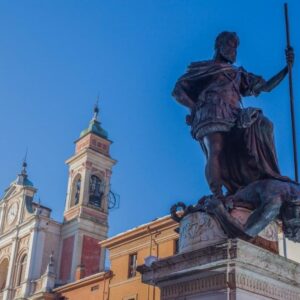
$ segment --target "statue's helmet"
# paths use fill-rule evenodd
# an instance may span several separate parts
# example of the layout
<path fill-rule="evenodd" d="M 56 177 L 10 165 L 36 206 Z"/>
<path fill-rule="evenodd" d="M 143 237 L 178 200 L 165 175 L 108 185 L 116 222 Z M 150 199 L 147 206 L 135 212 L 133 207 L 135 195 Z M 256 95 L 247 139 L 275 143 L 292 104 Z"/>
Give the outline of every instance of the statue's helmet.
<path fill-rule="evenodd" d="M 234 63 L 236 59 L 237 52 L 237 48 L 239 44 L 239 39 L 236 33 L 232 32 L 225 31 L 220 33 L 217 37 L 215 41 L 215 47 L 216 55 L 218 54 L 229 63 Z"/>
<path fill-rule="evenodd" d="M 283 205 L 281 213 L 283 226 L 283 231 L 285 235 L 285 237 L 295 242 L 300 242 L 300 200 L 299 198 L 293 199 L 289 201 L 288 201 Z"/>

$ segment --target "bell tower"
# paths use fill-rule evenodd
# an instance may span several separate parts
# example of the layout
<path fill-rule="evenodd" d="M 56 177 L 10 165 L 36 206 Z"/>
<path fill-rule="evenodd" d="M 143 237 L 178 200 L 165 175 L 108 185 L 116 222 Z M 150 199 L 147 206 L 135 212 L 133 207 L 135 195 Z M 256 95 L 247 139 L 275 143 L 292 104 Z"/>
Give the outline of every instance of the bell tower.
<path fill-rule="evenodd" d="M 113 165 L 117 162 L 110 157 L 110 146 L 112 142 L 108 138 L 108 134 L 102 127 L 98 119 L 99 109 L 97 104 L 94 109 L 94 114 L 92 119 L 89 124 L 88 128 L 82 131 L 79 138 L 75 142 L 75 154 L 70 158 L 66 162 L 69 168 L 69 175 L 62 233 L 62 238 L 60 249 L 60 264 L 58 278 L 61 283 L 67 283 L 98 272 L 104 269 L 105 254 L 100 251 L 99 241 L 106 239 L 108 230 L 108 196 L 110 189 L 110 179 Z"/>

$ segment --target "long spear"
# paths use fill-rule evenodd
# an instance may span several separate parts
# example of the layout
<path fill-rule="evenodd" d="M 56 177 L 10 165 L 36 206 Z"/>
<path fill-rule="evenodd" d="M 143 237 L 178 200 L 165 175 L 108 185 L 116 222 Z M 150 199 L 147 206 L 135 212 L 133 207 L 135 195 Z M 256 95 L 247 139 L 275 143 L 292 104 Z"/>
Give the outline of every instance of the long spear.
<path fill-rule="evenodd" d="M 294 165 L 294 171 L 295 181 L 298 182 L 298 166 L 297 151 L 296 130 L 295 122 L 294 101 L 293 85 L 292 74 L 292 66 L 290 62 L 288 62 L 288 71 L 289 85 L 290 107 L 291 116 L 292 130 L 293 151 Z M 286 31 L 287 51 L 291 48 L 290 41 L 289 21 L 288 14 L 288 4 L 284 2 L 285 23 Z M 284 255 L 287 259 L 287 248 L 286 239 L 284 235 L 283 238 L 283 245 Z"/>
<path fill-rule="evenodd" d="M 292 74 L 292 67 L 291 63 L 288 62 L 288 70 L 289 86 L 290 106 L 291 117 L 292 127 L 293 152 L 294 164 L 294 169 L 295 181 L 298 182 L 298 166 L 297 151 L 296 130 L 295 122 L 294 101 L 293 85 Z M 290 41 L 289 21 L 288 14 L 288 5 L 289 4 L 285 3 L 284 4 L 285 19 L 286 31 L 287 51 L 291 48 Z"/>

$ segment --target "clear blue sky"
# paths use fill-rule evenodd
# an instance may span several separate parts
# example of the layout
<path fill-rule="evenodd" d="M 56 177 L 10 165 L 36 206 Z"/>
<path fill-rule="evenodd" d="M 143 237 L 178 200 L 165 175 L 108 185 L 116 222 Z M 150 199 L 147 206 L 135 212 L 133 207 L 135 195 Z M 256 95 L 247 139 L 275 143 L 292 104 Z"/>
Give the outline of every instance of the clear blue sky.
<path fill-rule="evenodd" d="M 121 197 L 120 209 L 110 212 L 110 236 L 167 214 L 171 205 L 180 200 L 192 204 L 201 196 L 209 192 L 204 176 L 204 157 L 199 146 L 191 137 L 185 122 L 186 110 L 172 99 L 170 95 L 175 82 L 191 61 L 208 59 L 212 56 L 215 36 L 222 30 L 237 31 L 241 40 L 237 63 L 250 71 L 268 78 L 284 66 L 285 37 L 283 11 L 283 1 L 160 0 L 78 1 L 73 0 L 23 1 L 4 1 L 0 1 L 0 115 L 1 137 L 0 157 L 1 161 L 0 190 L 4 190 L 19 172 L 23 156 L 27 146 L 30 178 L 38 189 L 38 194 L 43 204 L 53 208 L 53 218 L 61 221 L 64 208 L 68 173 L 64 161 L 74 153 L 74 141 L 88 124 L 98 91 L 100 92 L 101 121 L 114 143 L 111 149 L 112 157 L 119 160 L 113 171 L 112 187 Z M 282 173 L 293 176 L 288 89 L 287 79 L 270 94 L 263 94 L 257 99 L 244 100 L 246 106 L 261 107 L 269 118 L 274 121 L 277 149 Z M 300 96 L 298 83 L 300 78 L 300 1 L 289 1 L 290 8 L 291 36 L 296 56 L 294 78 L 297 118 L 300 118 Z M 300 134 L 300 124 L 297 120 L 297 129 Z"/>

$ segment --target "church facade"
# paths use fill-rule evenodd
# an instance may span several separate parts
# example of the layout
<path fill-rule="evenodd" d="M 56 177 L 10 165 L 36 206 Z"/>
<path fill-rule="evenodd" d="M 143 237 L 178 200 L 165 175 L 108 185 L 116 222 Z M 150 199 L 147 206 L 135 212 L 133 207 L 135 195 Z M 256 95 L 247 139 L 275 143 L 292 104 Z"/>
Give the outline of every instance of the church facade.
<path fill-rule="evenodd" d="M 22 299 L 33 293 L 38 289 L 42 290 L 46 293 L 55 284 L 54 261 L 54 257 L 58 257 L 60 238 L 61 224 L 51 219 L 51 210 L 33 201 L 36 189 L 28 178 L 26 170 L 26 163 L 23 163 L 23 170 L 5 192 L 0 204 L 0 299 Z"/>

